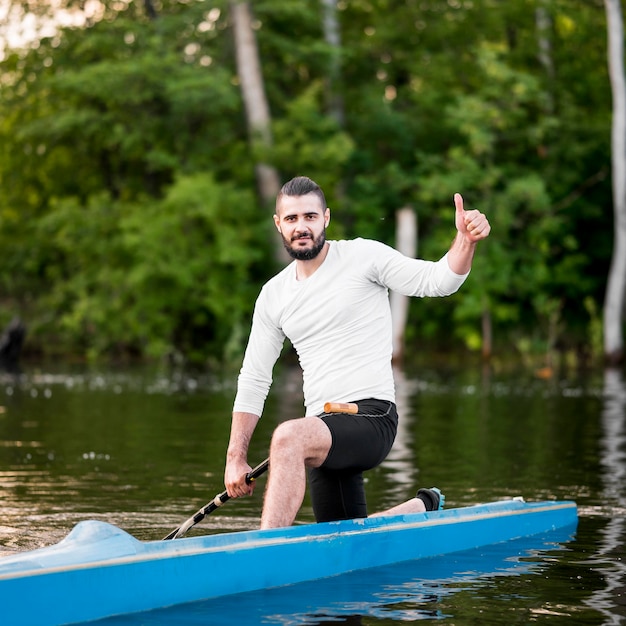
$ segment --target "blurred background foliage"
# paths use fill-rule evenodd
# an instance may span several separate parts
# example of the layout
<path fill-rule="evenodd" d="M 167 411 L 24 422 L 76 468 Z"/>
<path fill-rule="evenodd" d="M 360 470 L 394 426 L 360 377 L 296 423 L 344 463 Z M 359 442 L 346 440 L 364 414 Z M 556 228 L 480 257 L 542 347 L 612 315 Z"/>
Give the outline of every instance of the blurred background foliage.
<path fill-rule="evenodd" d="M 254 166 L 259 159 L 276 167 L 283 182 L 295 175 L 308 175 L 323 185 L 333 214 L 329 238 L 364 236 L 394 244 L 396 210 L 413 206 L 419 221 L 419 257 L 437 259 L 446 251 L 454 235 L 453 193 L 462 192 L 468 206 L 485 211 L 493 225 L 492 237 L 481 245 L 469 280 L 453 298 L 412 303 L 407 331 L 407 355 L 425 349 L 485 352 L 486 328 L 492 336 L 489 354 L 506 358 L 555 351 L 587 360 L 602 352 L 598 329 L 613 240 L 610 164 L 611 93 L 607 72 L 605 15 L 602 0 L 344 0 L 334 3 L 341 43 L 328 43 L 323 2 L 304 0 L 259 0 L 251 3 L 265 87 L 273 121 L 273 144 L 257 155 L 250 147 L 238 79 L 229 4 L 224 0 L 119 0 L 100 3 L 100 11 L 79 25 L 58 26 L 53 33 L 4 50 L 0 73 L 0 323 L 19 315 L 28 327 L 28 349 L 35 354 L 78 358 L 123 357 L 179 360 L 214 366 L 241 358 L 256 293 L 277 268 L 271 213 L 258 198 Z M 12 2 L 45 20 L 50 2 Z M 55 7 L 78 10 L 86 4 L 67 0 Z"/>

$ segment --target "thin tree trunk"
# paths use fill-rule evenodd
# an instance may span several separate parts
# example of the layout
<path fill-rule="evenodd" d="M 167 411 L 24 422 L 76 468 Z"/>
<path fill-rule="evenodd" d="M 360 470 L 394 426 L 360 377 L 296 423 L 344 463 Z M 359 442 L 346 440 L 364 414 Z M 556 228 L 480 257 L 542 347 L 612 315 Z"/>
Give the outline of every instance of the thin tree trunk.
<path fill-rule="evenodd" d="M 626 85 L 624 73 L 624 44 L 623 21 L 620 0 L 605 0 L 608 35 L 608 63 L 613 97 L 612 142 L 612 176 L 614 215 L 614 246 L 604 305 L 604 352 L 608 362 L 615 364 L 623 361 L 623 330 L 622 326 L 626 285 Z"/>
<path fill-rule="evenodd" d="M 555 74 L 555 70 L 552 55 L 551 33 L 552 21 L 547 7 L 549 0 L 542 0 L 535 12 L 535 21 L 537 29 L 538 45 L 539 52 L 538 53 L 539 60 L 545 70 L 549 84 L 549 95 L 547 109 L 549 113 L 553 112 L 554 108 L 553 87 Z"/>
<path fill-rule="evenodd" d="M 345 117 L 343 100 L 339 92 L 338 87 L 341 77 L 341 41 L 340 30 L 337 15 L 337 0 L 322 0 L 324 14 L 323 15 L 323 23 L 324 37 L 326 42 L 330 47 L 330 65 L 328 70 L 327 89 L 327 100 L 329 113 L 335 118 L 340 127 L 344 127 Z"/>
<path fill-rule="evenodd" d="M 493 351 L 493 332 L 491 311 L 485 302 L 482 310 L 481 319 L 482 343 L 481 353 L 483 359 L 488 360 L 491 358 Z"/>
<path fill-rule="evenodd" d="M 153 0 L 144 0 L 144 7 L 149 18 L 153 20 L 157 18 L 158 14 L 156 8 L 155 8 Z"/>
<path fill-rule="evenodd" d="M 256 147 L 265 148 L 272 146 L 271 117 L 265 90 L 256 38 L 254 30 L 250 3 L 236 0 L 231 0 L 230 5 L 233 24 L 237 63 L 237 67 L 248 127 L 248 132 L 252 149 L 252 158 L 256 157 Z M 272 165 L 259 161 L 254 164 L 258 188 L 262 203 L 266 207 L 272 206 L 281 186 L 278 173 Z M 276 258 L 284 262 L 286 254 L 279 238 L 276 238 Z"/>
<path fill-rule="evenodd" d="M 392 324 L 393 358 L 394 362 L 402 362 L 404 355 L 404 339 L 410 301 L 408 297 L 392 291 L 390 297 Z M 403 255 L 415 258 L 417 251 L 417 219 L 413 208 L 405 207 L 396 212 L 396 247 Z"/>

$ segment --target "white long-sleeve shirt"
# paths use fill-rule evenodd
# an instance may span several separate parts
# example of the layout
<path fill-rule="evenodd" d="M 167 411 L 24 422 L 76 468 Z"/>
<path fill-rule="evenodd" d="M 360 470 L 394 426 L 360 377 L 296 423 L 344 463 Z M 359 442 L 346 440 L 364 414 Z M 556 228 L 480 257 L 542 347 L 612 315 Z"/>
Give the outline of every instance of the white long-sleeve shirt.
<path fill-rule="evenodd" d="M 388 290 L 393 290 L 408 296 L 447 296 L 457 291 L 467 276 L 454 273 L 449 267 L 446 256 L 436 262 L 412 259 L 377 241 L 362 239 L 345 241 L 329 241 L 329 250 L 324 262 L 311 276 L 303 280 L 296 279 L 296 262 L 292 263 L 264 285 L 256 302 L 251 331 L 238 381 L 238 388 L 233 410 L 261 415 L 272 380 L 272 369 L 282 349 L 285 338 L 289 338 L 297 353 L 303 372 L 303 386 L 306 415 L 321 414 L 325 402 L 345 402 L 368 398 L 395 401 L 395 391 L 391 364 L 392 350 L 392 332 Z"/>

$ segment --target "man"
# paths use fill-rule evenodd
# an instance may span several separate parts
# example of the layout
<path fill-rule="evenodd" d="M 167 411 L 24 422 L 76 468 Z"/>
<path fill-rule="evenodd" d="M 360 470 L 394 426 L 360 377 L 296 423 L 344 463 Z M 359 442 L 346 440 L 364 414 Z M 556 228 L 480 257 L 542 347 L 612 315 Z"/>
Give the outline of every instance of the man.
<path fill-rule="evenodd" d="M 479 210 L 464 211 L 462 196 L 454 194 L 457 234 L 447 254 L 437 262 L 408 258 L 382 243 L 370 240 L 326 241 L 325 233 L 331 217 L 322 191 L 318 185 L 307 177 L 296 177 L 284 185 L 277 198 L 274 222 L 294 262 L 266 283 L 257 299 L 250 336 L 238 381 L 225 470 L 225 485 L 230 498 L 251 494 L 254 488 L 244 480 L 251 468 L 247 459 L 248 447 L 272 381 L 272 370 L 287 337 L 297 352 L 303 372 L 303 386 L 306 416 L 281 423 L 274 431 L 270 447 L 270 468 L 260 528 L 291 526 L 304 498 L 308 470 L 313 508 L 318 522 L 367 516 L 362 472 L 380 464 L 390 451 L 396 433 L 397 421 L 391 360 L 392 354 L 391 316 L 388 298 L 388 288 L 410 296 L 447 296 L 457 291 L 470 271 L 476 243 L 489 235 L 491 225 Z M 438 489 L 420 489 L 416 497 L 382 514 L 418 512 L 440 508 L 444 499 Z M 325 402 L 356 403 L 358 414 L 324 413 Z"/>

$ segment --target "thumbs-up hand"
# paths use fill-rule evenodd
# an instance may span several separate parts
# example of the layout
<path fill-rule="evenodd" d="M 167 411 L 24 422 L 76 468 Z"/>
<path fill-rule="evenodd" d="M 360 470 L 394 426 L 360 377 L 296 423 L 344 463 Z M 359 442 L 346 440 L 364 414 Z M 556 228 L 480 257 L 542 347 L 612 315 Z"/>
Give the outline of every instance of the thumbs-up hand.
<path fill-rule="evenodd" d="M 455 210 L 456 208 L 455 219 L 455 223 L 458 233 L 466 239 L 470 243 L 475 243 L 487 237 L 490 233 L 491 227 L 485 215 L 476 209 L 469 210 L 465 210 L 462 196 L 458 192 L 454 196 Z"/>

